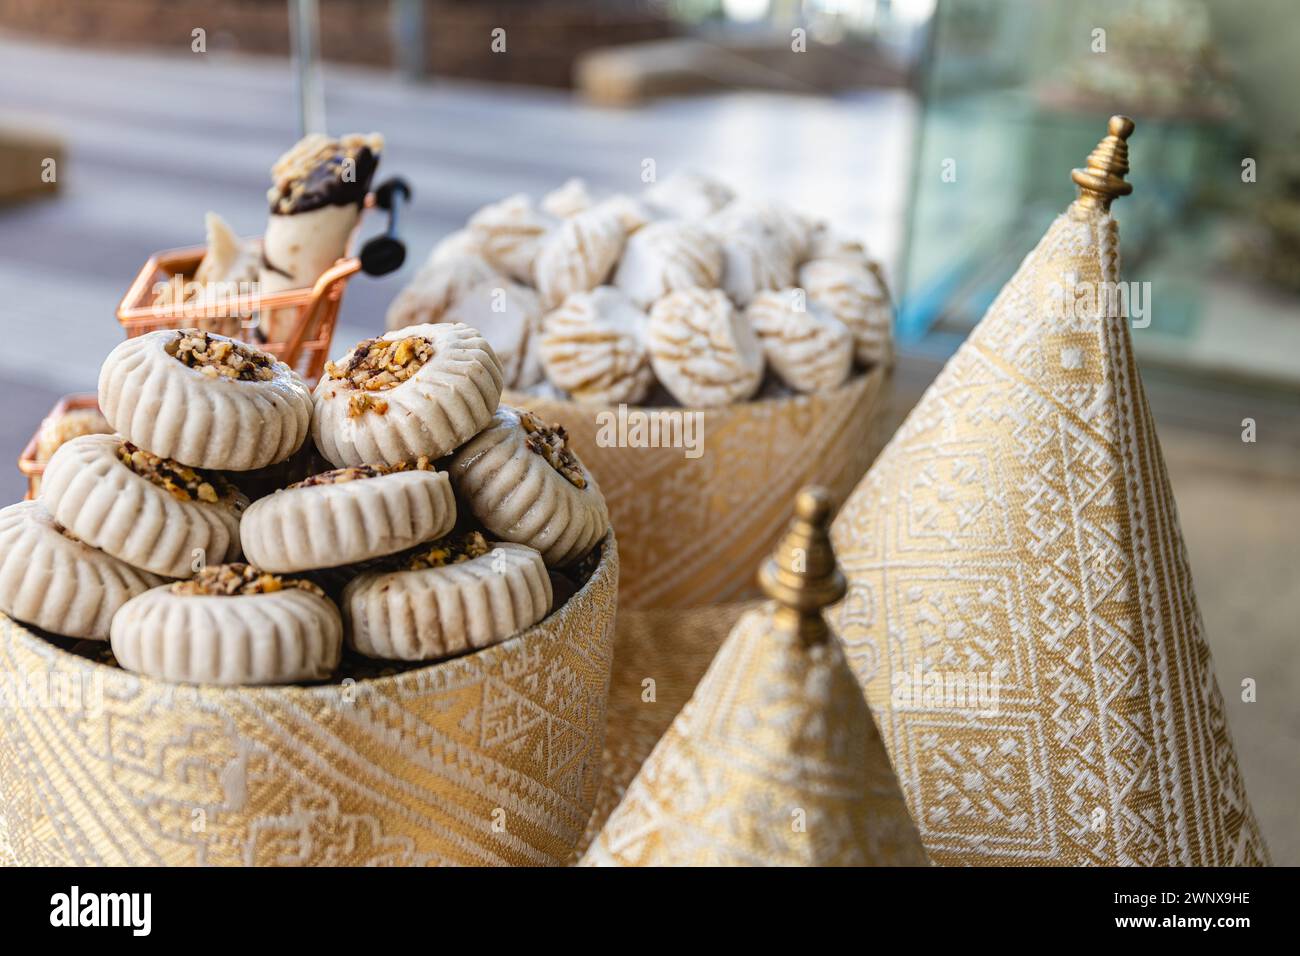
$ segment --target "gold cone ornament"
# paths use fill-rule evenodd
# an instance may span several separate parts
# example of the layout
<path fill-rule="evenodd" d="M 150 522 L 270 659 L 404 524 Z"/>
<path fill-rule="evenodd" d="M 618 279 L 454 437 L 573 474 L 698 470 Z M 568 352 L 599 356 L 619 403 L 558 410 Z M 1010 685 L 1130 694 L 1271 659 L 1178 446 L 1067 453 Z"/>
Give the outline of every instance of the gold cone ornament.
<path fill-rule="evenodd" d="M 929 855 L 940 864 L 1243 865 L 1269 861 L 1241 779 L 1192 586 L 1172 494 L 1135 360 L 1127 321 L 1114 293 L 1120 280 L 1117 227 L 1108 210 L 1113 197 L 1129 193 L 1127 144 L 1134 123 L 1119 116 L 1110 119 L 1109 134 L 1073 176 L 1081 195 L 1052 225 L 930 388 L 841 511 L 832 534 L 849 581 L 849 593 L 834 619 L 875 715 Z"/>
<path fill-rule="evenodd" d="M 772 603 L 746 613 L 735 626 L 690 699 L 636 775 L 623 798 L 583 858 L 583 865 L 642 866 L 713 865 L 923 865 L 925 856 L 864 699 L 836 641 L 826 627 L 821 610 L 844 594 L 844 582 L 829 544 L 830 497 L 822 490 L 806 489 L 798 495 L 795 519 L 759 578 Z"/>

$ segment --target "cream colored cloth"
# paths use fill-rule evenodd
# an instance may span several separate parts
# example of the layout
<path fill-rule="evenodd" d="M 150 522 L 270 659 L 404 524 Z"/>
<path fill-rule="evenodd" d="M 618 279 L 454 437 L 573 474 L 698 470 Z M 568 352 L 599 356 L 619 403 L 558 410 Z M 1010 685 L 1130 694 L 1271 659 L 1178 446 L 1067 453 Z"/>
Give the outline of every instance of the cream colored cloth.
<path fill-rule="evenodd" d="M 583 865 L 629 866 L 842 865 L 921 865 L 925 856 L 865 702 L 835 638 L 807 648 L 797 634 L 774 628 L 770 605 L 747 612 L 735 626 L 687 704 L 646 761 L 582 860 Z"/>
<path fill-rule="evenodd" d="M 835 520 L 833 540 L 851 589 L 836 618 L 931 858 L 942 864 L 1232 865 L 1266 863 L 1268 856 L 1245 794 L 1195 599 L 1172 495 L 1135 362 L 1127 319 L 1097 291 L 1120 280 L 1116 223 L 1107 213 L 1075 204 L 1055 222 L 909 417 Z"/>

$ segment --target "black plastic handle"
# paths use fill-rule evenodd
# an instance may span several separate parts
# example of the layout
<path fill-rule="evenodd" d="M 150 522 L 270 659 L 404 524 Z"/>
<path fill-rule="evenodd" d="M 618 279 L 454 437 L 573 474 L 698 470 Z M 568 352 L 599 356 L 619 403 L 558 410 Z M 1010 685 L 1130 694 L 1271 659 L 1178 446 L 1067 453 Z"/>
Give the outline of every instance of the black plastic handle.
<path fill-rule="evenodd" d="M 409 203 L 412 191 L 408 183 L 400 177 L 393 177 L 374 188 L 375 206 L 388 211 L 388 223 L 384 232 L 366 241 L 361 250 L 359 257 L 362 271 L 371 276 L 382 276 L 397 270 L 403 265 L 406 255 L 406 246 L 397 236 L 400 200 Z"/>

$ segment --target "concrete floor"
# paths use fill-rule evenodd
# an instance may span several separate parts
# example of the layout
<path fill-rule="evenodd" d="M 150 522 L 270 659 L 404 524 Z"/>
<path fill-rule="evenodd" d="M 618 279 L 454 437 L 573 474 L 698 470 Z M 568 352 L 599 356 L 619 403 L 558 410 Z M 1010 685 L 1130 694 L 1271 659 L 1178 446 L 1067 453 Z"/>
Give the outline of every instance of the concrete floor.
<path fill-rule="evenodd" d="M 99 360 L 121 337 L 112 311 L 133 274 L 151 251 L 200 241 L 204 211 L 216 208 L 247 234 L 261 230 L 267 165 L 293 139 L 289 77 L 285 64 L 223 56 L 131 56 L 34 46 L 0 37 L 0 122 L 50 127 L 70 144 L 63 197 L 0 211 L 0 403 L 0 502 L 21 498 L 24 482 L 11 463 L 58 394 L 93 388 Z M 661 173 L 688 164 L 714 170 L 755 192 L 779 195 L 831 218 L 867 239 L 888 263 L 897 252 L 913 113 L 903 94 L 883 93 L 841 102 L 744 94 L 662 103 L 631 114 L 577 106 L 563 95 L 452 84 L 406 86 L 377 73 L 330 68 L 326 82 L 332 129 L 385 130 L 392 144 L 382 172 L 409 176 L 417 203 L 402 224 L 413 254 L 405 271 L 380 281 L 357 279 L 349 288 L 336 341 L 341 347 L 381 327 L 383 309 L 433 243 L 480 205 L 516 191 L 542 192 L 577 174 L 606 189 L 634 189 L 642 158 L 656 157 Z M 1179 506 L 1200 600 L 1249 791 L 1278 864 L 1300 865 L 1300 597 L 1297 531 L 1300 526 L 1300 403 L 1291 395 L 1204 388 L 1167 375 L 1147 374 L 1147 384 Z M 939 368 L 928 360 L 904 357 L 897 378 L 897 419 Z M 1259 421 L 1259 443 L 1242 445 L 1239 422 L 1247 415 Z M 1245 676 L 1258 680 L 1258 702 L 1243 704 L 1237 689 Z"/>

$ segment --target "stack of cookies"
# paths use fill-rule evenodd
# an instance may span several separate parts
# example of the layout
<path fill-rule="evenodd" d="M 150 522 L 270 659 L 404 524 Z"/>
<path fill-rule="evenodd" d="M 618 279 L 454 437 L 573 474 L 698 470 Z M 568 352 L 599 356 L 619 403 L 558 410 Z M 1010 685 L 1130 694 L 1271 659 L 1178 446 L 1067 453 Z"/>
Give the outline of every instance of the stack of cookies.
<path fill-rule="evenodd" d="M 523 193 L 485 207 L 434 249 L 429 261 L 389 308 L 388 326 L 463 320 L 483 330 L 502 358 L 508 387 L 595 404 L 643 404 L 717 407 L 765 395 L 828 392 L 842 385 L 855 369 L 889 361 L 892 306 L 879 267 L 857 242 L 779 202 L 738 198 L 727 185 L 705 176 L 684 172 L 641 194 L 594 200 L 580 180 L 571 181 L 536 204 Z"/>
<path fill-rule="evenodd" d="M 411 327 L 360 343 L 325 373 L 313 395 L 291 368 L 251 346 L 207 331 L 159 331 L 123 342 L 105 360 L 99 382 L 99 405 L 116 434 L 86 435 L 62 444 L 49 463 L 38 500 L 0 510 L 0 611 L 53 634 L 99 642 L 108 640 L 120 666 L 161 679 L 193 683 L 258 684 L 324 680 L 338 671 L 345 642 L 356 655 L 402 661 L 432 661 L 506 640 L 550 614 L 557 591 L 567 592 L 610 527 L 606 505 L 596 484 L 566 444 L 565 430 L 499 404 L 505 373 L 483 335 L 461 323 Z M 239 488 L 277 488 L 252 503 Z"/>

